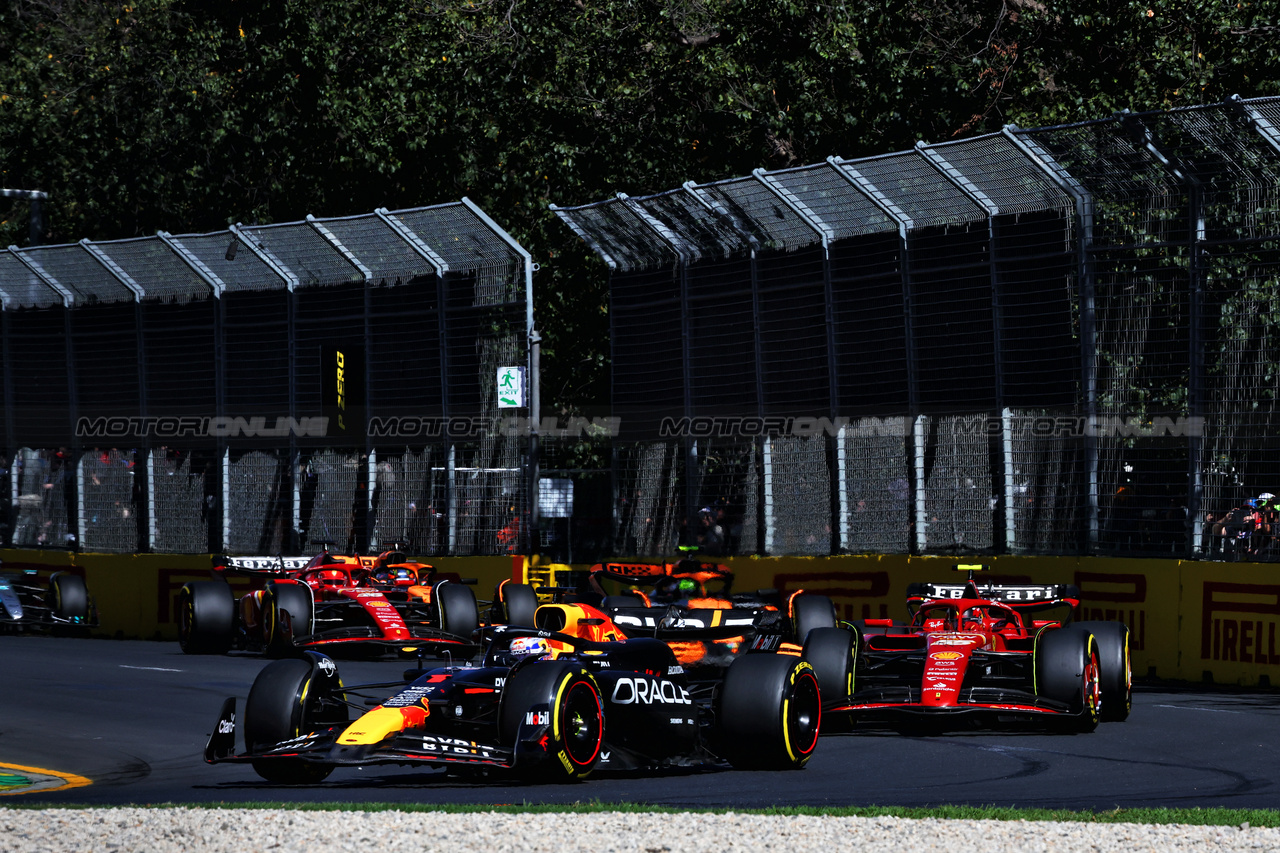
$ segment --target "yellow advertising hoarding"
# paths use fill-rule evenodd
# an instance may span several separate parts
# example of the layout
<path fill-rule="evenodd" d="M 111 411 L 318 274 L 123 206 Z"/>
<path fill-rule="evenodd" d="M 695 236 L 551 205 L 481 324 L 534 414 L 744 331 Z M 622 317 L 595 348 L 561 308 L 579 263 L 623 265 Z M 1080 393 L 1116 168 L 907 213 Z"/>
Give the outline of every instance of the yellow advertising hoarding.
<path fill-rule="evenodd" d="M 1130 627 L 1134 673 L 1139 676 L 1248 685 L 1275 683 L 1280 673 L 1280 565 L 1086 557 L 997 556 L 978 559 L 992 567 L 982 580 L 994 583 L 1073 583 L 1081 589 L 1081 619 L 1125 622 Z M 60 570 L 82 575 L 98 608 L 100 624 L 94 633 L 101 636 L 177 640 L 177 595 L 185 582 L 212 578 L 209 555 L 118 555 L 18 550 L 0 551 L 4 571 L 34 569 L 41 578 Z M 785 597 L 800 589 L 831 596 L 841 619 L 906 618 L 906 589 L 911 582 L 955 582 L 963 576 L 951 570 L 958 558 L 896 555 L 853 555 L 832 557 L 727 558 L 723 562 L 734 571 L 734 591 L 774 588 Z M 512 557 L 432 558 L 437 569 L 477 578 L 476 597 L 487 600 L 498 581 L 514 575 Z M 251 583 L 247 578 L 230 579 L 237 594 L 250 591 Z"/>

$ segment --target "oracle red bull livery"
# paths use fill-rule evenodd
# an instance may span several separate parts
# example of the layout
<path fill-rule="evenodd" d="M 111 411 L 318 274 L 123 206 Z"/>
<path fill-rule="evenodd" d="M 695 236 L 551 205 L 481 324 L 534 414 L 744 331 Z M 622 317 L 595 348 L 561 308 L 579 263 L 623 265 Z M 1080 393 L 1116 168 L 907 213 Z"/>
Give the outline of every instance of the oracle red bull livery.
<path fill-rule="evenodd" d="M 248 576 L 259 587 L 237 598 L 225 580 L 186 583 L 179 594 L 179 641 L 187 654 L 224 653 L 232 649 L 259 651 L 277 657 L 308 649 L 345 650 L 355 654 L 382 653 L 408 647 L 438 653 L 450 651 L 465 655 L 479 651 L 472 636 L 479 624 L 477 603 L 473 592 L 455 575 L 438 573 L 429 565 L 412 561 L 399 551 L 389 551 L 373 557 L 333 555 L 326 550 L 313 557 L 216 557 L 213 571 L 221 577 Z"/>
<path fill-rule="evenodd" d="M 632 769 L 728 764 L 748 769 L 792 769 L 804 766 L 816 748 L 821 720 L 821 697 L 812 666 L 795 656 L 761 653 L 739 657 L 716 686 L 692 683 L 666 644 L 653 638 L 626 639 L 603 612 L 588 605 L 555 603 L 538 607 L 535 627 L 491 626 L 485 629 L 489 642 L 481 665 L 410 669 L 396 682 L 344 686 L 333 659 L 315 652 L 270 663 L 258 676 L 249 693 L 242 722 L 236 720 L 236 698 L 227 699 L 204 753 L 207 763 L 247 762 L 265 779 L 285 785 L 323 781 L 336 767 L 387 764 L 468 768 L 488 772 L 516 771 L 538 779 L 566 781 L 584 778 L 597 768 Z M 236 728 L 243 728 L 244 751 L 236 753 Z"/>
<path fill-rule="evenodd" d="M 1071 617 L 1079 607 L 1079 589 L 1070 585 L 986 585 L 980 588 L 972 577 L 986 566 L 960 565 L 955 569 L 970 572 L 965 584 L 916 583 L 908 588 L 909 623 L 874 618 L 843 628 L 826 628 L 810 633 L 802 655 L 818 672 L 828 716 L 852 723 L 877 723 L 916 730 L 973 724 L 1038 723 L 1081 732 L 1093 731 L 1101 720 L 1125 721 L 1131 709 L 1131 672 L 1128 628 L 1120 622 L 1072 622 Z"/>

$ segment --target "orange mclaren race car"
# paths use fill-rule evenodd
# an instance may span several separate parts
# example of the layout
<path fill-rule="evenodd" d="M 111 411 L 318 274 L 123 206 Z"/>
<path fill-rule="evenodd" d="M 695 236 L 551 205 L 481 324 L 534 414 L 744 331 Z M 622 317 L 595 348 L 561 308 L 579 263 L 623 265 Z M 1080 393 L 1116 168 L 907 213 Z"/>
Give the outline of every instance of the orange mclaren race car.
<path fill-rule="evenodd" d="M 321 781 L 337 767 L 391 764 L 512 770 L 549 780 L 581 779 L 597 768 L 636 769 L 728 763 L 740 768 L 785 769 L 803 767 L 817 746 L 822 702 L 812 667 L 798 657 L 766 653 L 746 654 L 735 660 L 715 689 L 691 682 L 665 643 L 649 638 L 626 640 L 605 613 L 588 605 L 556 603 L 538 607 L 535 627 L 490 626 L 488 648 L 481 665 L 406 670 L 402 681 L 344 686 L 333 659 L 315 652 L 270 663 L 252 684 L 242 719 L 245 751 L 236 753 L 236 699 L 227 698 L 204 756 L 209 763 L 248 762 L 266 780 L 289 784 Z"/>
<path fill-rule="evenodd" d="M 431 566 L 411 561 L 398 551 L 387 551 L 375 557 L 333 555 L 326 550 L 311 558 L 216 557 L 214 570 L 219 576 L 245 575 L 264 584 L 236 599 L 225 579 L 187 583 L 179 594 L 179 637 L 182 650 L 188 654 L 223 653 L 233 648 L 264 652 L 277 657 L 302 649 L 346 649 L 354 653 L 386 652 L 408 646 L 435 652 L 454 650 L 469 654 L 478 650 L 472 637 L 479 624 L 475 594 L 455 575 L 436 573 Z"/>
<path fill-rule="evenodd" d="M 713 678 L 745 649 L 776 650 L 797 654 L 812 629 L 837 626 L 835 607 L 829 597 L 798 591 L 783 601 L 774 589 L 744 593 L 732 593 L 733 573 L 719 565 L 687 558 L 673 563 L 603 563 L 592 567 L 589 585 L 601 595 L 600 606 L 629 637 L 648 636 L 666 640 L 681 664 L 692 671 L 707 670 L 705 676 Z M 604 583 L 623 585 L 620 591 L 607 595 Z"/>
<path fill-rule="evenodd" d="M 1101 720 L 1125 721 L 1131 709 L 1131 677 L 1128 628 L 1121 622 L 1071 622 L 1079 603 L 1079 589 L 1070 585 L 985 585 L 980 588 L 973 577 L 987 566 L 959 565 L 954 568 L 970 573 L 965 584 L 915 583 L 908 588 L 909 623 L 872 619 L 852 624 L 853 631 L 826 627 L 810 634 L 802 655 L 816 667 L 828 716 L 846 722 L 887 724 L 901 728 L 939 728 L 970 723 L 1035 723 L 1082 732 L 1093 731 Z"/>

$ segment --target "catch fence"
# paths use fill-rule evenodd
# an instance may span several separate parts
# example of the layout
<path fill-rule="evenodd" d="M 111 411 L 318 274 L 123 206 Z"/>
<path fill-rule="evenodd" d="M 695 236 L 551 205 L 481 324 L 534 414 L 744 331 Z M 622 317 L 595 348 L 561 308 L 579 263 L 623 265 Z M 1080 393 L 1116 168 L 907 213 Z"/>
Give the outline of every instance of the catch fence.
<path fill-rule="evenodd" d="M 524 553 L 529 546 L 529 430 L 503 423 L 503 415 L 527 415 L 528 408 L 498 409 L 498 369 L 527 366 L 532 319 L 530 255 L 466 198 L 459 203 L 184 235 L 20 248 L 0 252 L 4 438 L 9 449 L 11 501 L 3 543 L 17 547 L 67 547 L 106 552 L 307 553 L 325 544 L 348 553 L 398 544 L 419 555 Z"/>
<path fill-rule="evenodd" d="M 1225 103 L 999 133 L 865 159 L 826 162 L 576 207 L 552 209 L 610 266 L 613 405 L 622 432 L 614 444 L 615 549 L 621 554 L 670 553 L 678 543 L 726 554 L 937 553 L 1141 554 L 1199 558 L 1275 559 L 1277 514 L 1245 503 L 1280 487 L 1280 99 L 1234 99 Z"/>

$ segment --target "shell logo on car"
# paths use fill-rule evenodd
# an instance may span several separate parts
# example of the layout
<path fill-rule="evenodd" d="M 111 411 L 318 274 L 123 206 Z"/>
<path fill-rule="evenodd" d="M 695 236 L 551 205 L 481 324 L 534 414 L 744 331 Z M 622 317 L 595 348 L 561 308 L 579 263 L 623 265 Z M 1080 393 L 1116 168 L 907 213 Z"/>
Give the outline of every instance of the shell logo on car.
<path fill-rule="evenodd" d="M 962 653 L 953 651 L 934 652 L 930 657 L 934 660 L 945 661 L 951 661 L 960 659 L 964 656 Z"/>

